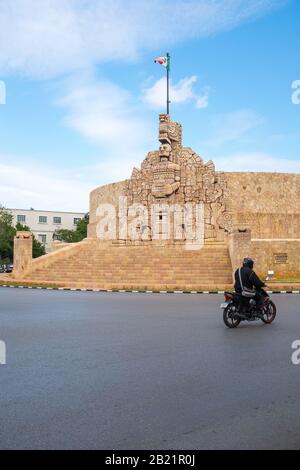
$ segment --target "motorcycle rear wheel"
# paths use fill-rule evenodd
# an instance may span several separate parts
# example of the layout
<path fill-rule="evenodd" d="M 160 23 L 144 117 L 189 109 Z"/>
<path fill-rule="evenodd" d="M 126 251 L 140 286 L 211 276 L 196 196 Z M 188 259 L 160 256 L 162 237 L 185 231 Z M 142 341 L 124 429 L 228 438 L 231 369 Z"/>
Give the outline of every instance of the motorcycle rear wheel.
<path fill-rule="evenodd" d="M 266 323 L 264 324 L 269 324 L 273 322 L 276 316 L 276 308 L 275 304 L 271 301 L 269 301 L 263 308 L 263 314 L 261 318 L 262 322 Z"/>
<path fill-rule="evenodd" d="M 223 316 L 223 320 L 225 324 L 228 328 L 236 328 L 239 324 L 241 320 L 236 314 L 236 310 L 234 305 L 235 304 L 231 303 L 224 309 Z"/>

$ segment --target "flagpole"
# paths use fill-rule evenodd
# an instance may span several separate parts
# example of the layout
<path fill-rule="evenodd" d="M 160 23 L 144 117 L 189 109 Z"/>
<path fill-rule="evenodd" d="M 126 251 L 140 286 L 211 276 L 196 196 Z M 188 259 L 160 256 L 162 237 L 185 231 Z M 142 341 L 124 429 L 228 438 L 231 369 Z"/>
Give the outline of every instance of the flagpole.
<path fill-rule="evenodd" d="M 167 61 L 167 92 L 167 113 L 169 116 L 169 106 L 170 102 L 169 97 L 169 76 L 170 54 L 168 53 L 166 53 Z"/>

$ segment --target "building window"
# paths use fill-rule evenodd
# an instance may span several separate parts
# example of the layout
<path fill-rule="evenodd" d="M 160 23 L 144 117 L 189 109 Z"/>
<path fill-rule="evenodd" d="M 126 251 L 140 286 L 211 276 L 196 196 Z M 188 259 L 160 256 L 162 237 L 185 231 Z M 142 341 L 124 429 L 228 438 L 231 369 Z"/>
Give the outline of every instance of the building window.
<path fill-rule="evenodd" d="M 38 239 L 42 244 L 46 244 L 47 238 L 46 234 L 38 234 Z"/>
<path fill-rule="evenodd" d="M 53 223 L 56 224 L 61 224 L 61 217 L 53 217 Z"/>
<path fill-rule="evenodd" d="M 25 223 L 26 221 L 26 216 L 24 215 L 17 215 L 17 222 L 20 223 Z"/>
<path fill-rule="evenodd" d="M 74 225 L 77 225 L 81 219 L 82 218 L 74 218 Z"/>
<path fill-rule="evenodd" d="M 39 223 L 47 223 L 47 216 L 39 216 Z"/>

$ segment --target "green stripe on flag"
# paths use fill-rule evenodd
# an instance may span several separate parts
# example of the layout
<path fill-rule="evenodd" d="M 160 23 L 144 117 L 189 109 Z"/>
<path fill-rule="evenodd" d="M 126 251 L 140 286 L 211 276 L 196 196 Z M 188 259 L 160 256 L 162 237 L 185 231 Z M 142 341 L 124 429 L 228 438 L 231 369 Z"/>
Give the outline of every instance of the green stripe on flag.
<path fill-rule="evenodd" d="M 170 55 L 168 52 L 166 55 L 167 62 L 166 64 L 166 68 L 169 72 L 170 70 Z"/>

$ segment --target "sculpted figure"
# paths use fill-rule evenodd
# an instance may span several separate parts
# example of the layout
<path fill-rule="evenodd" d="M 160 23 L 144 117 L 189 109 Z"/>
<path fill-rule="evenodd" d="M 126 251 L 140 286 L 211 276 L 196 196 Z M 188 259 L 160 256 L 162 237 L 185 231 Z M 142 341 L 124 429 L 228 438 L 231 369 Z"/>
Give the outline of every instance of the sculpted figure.
<path fill-rule="evenodd" d="M 172 161 L 172 149 L 170 143 L 165 142 L 160 145 L 159 152 L 159 162 L 153 166 L 153 176 L 152 195 L 157 198 L 161 198 L 166 197 L 172 194 L 179 188 L 180 184 L 180 166 Z"/>
<path fill-rule="evenodd" d="M 165 114 L 160 114 L 159 119 L 159 141 L 162 143 L 169 143 L 172 148 L 173 156 L 178 153 L 182 146 L 182 128 L 180 124 L 176 122 L 172 122 L 169 115 Z"/>
<path fill-rule="evenodd" d="M 125 192 L 130 203 L 138 202 L 148 206 L 164 198 L 166 203 L 174 204 L 197 203 L 205 203 L 205 238 L 215 238 L 218 231 L 223 230 L 230 232 L 232 227 L 231 214 L 224 202 L 227 189 L 224 174 L 216 171 L 212 161 L 205 162 L 191 148 L 182 146 L 182 128 L 179 123 L 171 121 L 169 115 L 162 113 L 159 117 L 159 150 L 149 152 L 141 165 L 141 169 L 134 169 L 132 176 L 128 181 Z"/>

